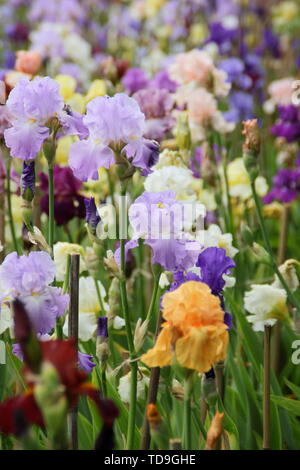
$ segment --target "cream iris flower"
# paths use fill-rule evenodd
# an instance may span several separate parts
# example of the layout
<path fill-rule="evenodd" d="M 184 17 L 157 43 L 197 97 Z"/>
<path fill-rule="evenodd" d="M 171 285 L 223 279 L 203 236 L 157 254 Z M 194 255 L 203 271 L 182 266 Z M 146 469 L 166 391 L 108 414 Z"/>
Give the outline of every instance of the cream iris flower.
<path fill-rule="evenodd" d="M 288 318 L 288 311 L 286 301 L 287 296 L 285 291 L 271 285 L 260 285 L 254 284 L 249 292 L 246 292 L 244 299 L 244 303 L 245 309 L 252 314 L 248 316 L 247 319 L 252 324 L 255 331 L 263 331 L 265 325 L 274 325 L 278 319 L 284 320 Z"/>

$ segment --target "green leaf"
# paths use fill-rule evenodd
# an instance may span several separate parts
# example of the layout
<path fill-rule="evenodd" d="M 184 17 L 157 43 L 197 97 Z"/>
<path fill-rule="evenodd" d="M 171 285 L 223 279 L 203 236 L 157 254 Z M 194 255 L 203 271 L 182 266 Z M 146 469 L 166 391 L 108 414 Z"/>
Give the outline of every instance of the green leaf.
<path fill-rule="evenodd" d="M 87 418 L 80 413 L 78 413 L 78 433 L 79 449 L 82 450 L 91 450 L 94 448 L 93 433 L 93 429 L 92 425 L 87 419 Z"/>
<path fill-rule="evenodd" d="M 272 395 L 271 398 L 273 402 L 282 407 L 290 413 L 291 413 L 296 416 L 300 416 L 300 401 L 274 395 Z"/>

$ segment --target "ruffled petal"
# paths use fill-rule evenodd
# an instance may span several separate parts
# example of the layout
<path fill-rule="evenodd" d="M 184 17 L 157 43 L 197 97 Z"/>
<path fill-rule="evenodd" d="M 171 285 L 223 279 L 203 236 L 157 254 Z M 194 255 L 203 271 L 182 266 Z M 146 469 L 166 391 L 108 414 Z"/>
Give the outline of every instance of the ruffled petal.
<path fill-rule="evenodd" d="M 179 363 L 184 367 L 195 370 L 201 373 L 209 371 L 214 363 L 220 360 L 224 360 L 226 353 L 228 341 L 228 335 L 225 325 L 217 327 L 211 326 L 200 328 L 192 327 L 186 335 L 178 339 L 176 343 L 176 357 Z"/>
<path fill-rule="evenodd" d="M 37 155 L 41 148 L 42 144 L 49 136 L 49 128 L 38 125 L 36 122 L 22 122 L 18 123 L 16 122 L 13 126 L 8 129 L 4 130 L 5 143 L 10 149 L 10 153 L 12 157 L 18 158 L 26 160 L 34 159 Z"/>
<path fill-rule="evenodd" d="M 82 181 L 86 181 L 89 179 L 98 180 L 98 169 L 101 167 L 109 168 L 114 162 L 114 152 L 108 147 L 90 140 L 87 140 L 74 143 L 71 148 L 69 159 L 69 164 L 77 178 Z"/>
<path fill-rule="evenodd" d="M 158 336 L 157 340 L 153 348 L 152 348 L 142 355 L 141 359 L 147 366 L 152 367 L 162 367 L 166 366 L 171 365 L 172 357 L 172 351 L 171 347 L 172 337 L 172 330 L 169 324 L 165 323 L 162 327 L 162 330 Z"/>

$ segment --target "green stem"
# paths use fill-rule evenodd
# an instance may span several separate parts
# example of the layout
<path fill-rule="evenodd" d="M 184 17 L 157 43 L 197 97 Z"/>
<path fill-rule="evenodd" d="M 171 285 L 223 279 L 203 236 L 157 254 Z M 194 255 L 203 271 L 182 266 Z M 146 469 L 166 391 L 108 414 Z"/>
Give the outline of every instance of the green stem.
<path fill-rule="evenodd" d="M 11 163 L 10 156 L 7 163 L 7 173 L 6 177 L 7 181 L 7 185 L 6 189 L 7 195 L 7 200 L 8 212 L 9 222 L 14 249 L 17 253 L 19 255 L 21 254 L 21 250 L 20 250 L 18 241 L 16 235 L 15 227 L 14 223 L 12 210 L 11 195 L 11 185 L 10 187 L 11 180 L 10 175 Z"/>
<path fill-rule="evenodd" d="M 269 239 L 261 209 L 260 201 L 257 194 L 255 187 L 255 181 L 251 181 L 251 187 L 253 196 L 256 208 L 258 218 L 262 234 L 265 246 L 266 249 L 270 257 L 270 260 L 273 268 L 278 277 L 279 280 L 286 291 L 290 303 L 300 312 L 300 305 L 296 298 L 290 289 L 287 283 L 279 270 L 276 262 L 273 255 L 272 250 Z"/>
<path fill-rule="evenodd" d="M 145 316 L 145 304 L 144 291 L 145 293 L 144 284 L 145 286 L 144 280 L 144 276 L 142 272 L 143 268 L 143 243 L 141 239 L 139 239 L 139 244 L 137 252 L 137 262 L 139 270 L 138 279 L 137 278 L 138 289 L 138 293 L 140 300 L 139 304 L 140 310 L 140 316 L 143 320 Z"/>
<path fill-rule="evenodd" d="M 51 249 L 52 250 L 53 250 L 54 238 L 54 184 L 53 165 L 50 163 L 48 163 L 48 172 L 49 198 L 49 207 L 48 228 L 48 243 Z"/>
<path fill-rule="evenodd" d="M 152 318 L 154 310 L 155 310 L 156 300 L 159 287 L 159 282 L 160 276 L 158 275 L 159 276 L 154 276 L 154 284 L 150 304 L 146 318 L 146 321 L 150 322 Z"/>
<path fill-rule="evenodd" d="M 127 296 L 126 287 L 125 260 L 125 238 L 120 238 L 121 271 L 120 288 L 122 309 L 125 322 L 129 352 L 131 361 L 130 365 L 131 369 L 130 388 L 130 396 L 127 438 L 127 449 L 131 451 L 133 447 L 135 426 L 136 410 L 137 386 L 137 370 L 138 366 L 135 360 L 136 358 L 133 335 L 131 327 L 130 319 Z M 122 200 L 123 200 L 127 190 L 123 189 L 121 193 Z M 124 216 L 124 209 L 123 214 Z"/>
<path fill-rule="evenodd" d="M 183 449 L 187 450 L 191 450 L 192 445 L 191 440 L 191 421 L 192 416 L 191 411 L 191 376 L 190 376 L 186 378 L 185 377 L 184 386 L 184 398 L 183 421 L 183 436 L 182 440 L 183 444 Z"/>
<path fill-rule="evenodd" d="M 264 326 L 264 370 L 263 395 L 263 450 L 270 450 L 270 346 L 271 326 Z"/>
<path fill-rule="evenodd" d="M 97 294 L 100 306 L 102 316 L 103 315 L 105 315 L 105 311 L 102 297 L 100 289 L 98 284 L 98 280 L 95 278 L 94 277 L 94 281 Z"/>

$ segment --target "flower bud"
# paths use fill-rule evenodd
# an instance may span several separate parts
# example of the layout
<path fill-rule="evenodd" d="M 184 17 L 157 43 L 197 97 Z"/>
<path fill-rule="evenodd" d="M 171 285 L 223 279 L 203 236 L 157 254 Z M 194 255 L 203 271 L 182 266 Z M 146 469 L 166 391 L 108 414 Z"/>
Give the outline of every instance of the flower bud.
<path fill-rule="evenodd" d="M 180 150 L 190 150 L 191 146 L 191 135 L 189 125 L 188 114 L 185 110 L 179 114 L 174 132 L 175 138 L 176 136 L 176 141 L 177 145 Z"/>
<path fill-rule="evenodd" d="M 244 121 L 243 124 L 244 128 L 242 133 L 245 137 L 245 142 L 243 146 L 243 158 L 244 164 L 248 172 L 251 182 L 255 181 L 259 173 L 258 166 L 258 157 L 260 150 L 260 138 L 259 129 L 257 123 L 257 118 L 252 120 Z"/>
<path fill-rule="evenodd" d="M 136 324 L 136 326 L 134 336 L 134 341 L 135 351 L 138 352 L 142 347 L 144 342 L 148 327 L 149 322 L 147 320 L 143 322 L 141 318 L 139 318 Z"/>
<path fill-rule="evenodd" d="M 206 450 L 213 450 L 217 441 L 221 436 L 222 435 L 223 427 L 224 413 L 221 413 L 217 411 L 213 419 L 212 420 L 210 427 L 207 433 L 206 446 Z"/>
<path fill-rule="evenodd" d="M 39 380 L 34 389 L 34 395 L 37 403 L 43 415 L 49 434 L 55 436 L 63 432 L 68 407 L 68 403 L 65 394 L 65 387 L 61 384 L 58 373 L 53 365 L 48 362 L 44 362 L 42 366 L 41 373 Z"/>
<path fill-rule="evenodd" d="M 207 373 L 205 373 L 202 377 L 202 393 L 203 397 L 209 405 L 210 406 L 214 406 L 216 403 L 218 398 L 218 394 L 215 376 L 213 369 Z"/>
<path fill-rule="evenodd" d="M 94 198 L 85 198 L 84 201 L 86 212 L 86 221 L 90 229 L 92 234 L 95 235 L 97 226 L 100 221 L 100 217 L 98 213 Z"/>
<path fill-rule="evenodd" d="M 243 222 L 242 221 L 241 228 L 241 234 L 244 241 L 246 243 L 251 246 L 253 244 L 254 240 L 253 232 L 252 231 L 248 225 Z"/>
<path fill-rule="evenodd" d="M 160 449 L 168 449 L 168 435 L 165 423 L 164 423 L 158 410 L 156 404 L 147 404 L 147 418 L 149 423 L 151 436 L 156 445 Z"/>
<path fill-rule="evenodd" d="M 55 158 L 56 148 L 56 144 L 54 140 L 55 139 L 49 138 L 45 140 L 43 146 L 43 150 L 45 157 L 48 162 L 49 166 L 51 164 L 53 164 Z"/>
<path fill-rule="evenodd" d="M 25 161 L 23 164 L 23 169 L 21 177 L 22 198 L 26 201 L 30 202 L 33 200 L 35 191 L 35 162 L 31 161 L 28 165 Z"/>
<path fill-rule="evenodd" d="M 291 291 L 294 291 L 298 289 L 299 283 L 298 277 L 296 271 L 295 266 L 300 266 L 300 264 L 297 260 L 293 259 L 289 259 L 284 262 L 280 267 L 279 265 L 279 270 Z M 275 287 L 283 289 L 284 288 L 281 283 L 277 275 L 275 275 L 275 280 L 272 285 Z"/>
<path fill-rule="evenodd" d="M 254 242 L 250 251 L 254 256 L 254 257 L 257 261 L 261 263 L 270 264 L 271 262 L 271 258 L 267 251 L 266 251 L 264 247 L 263 247 L 259 244 L 255 242 Z"/>

